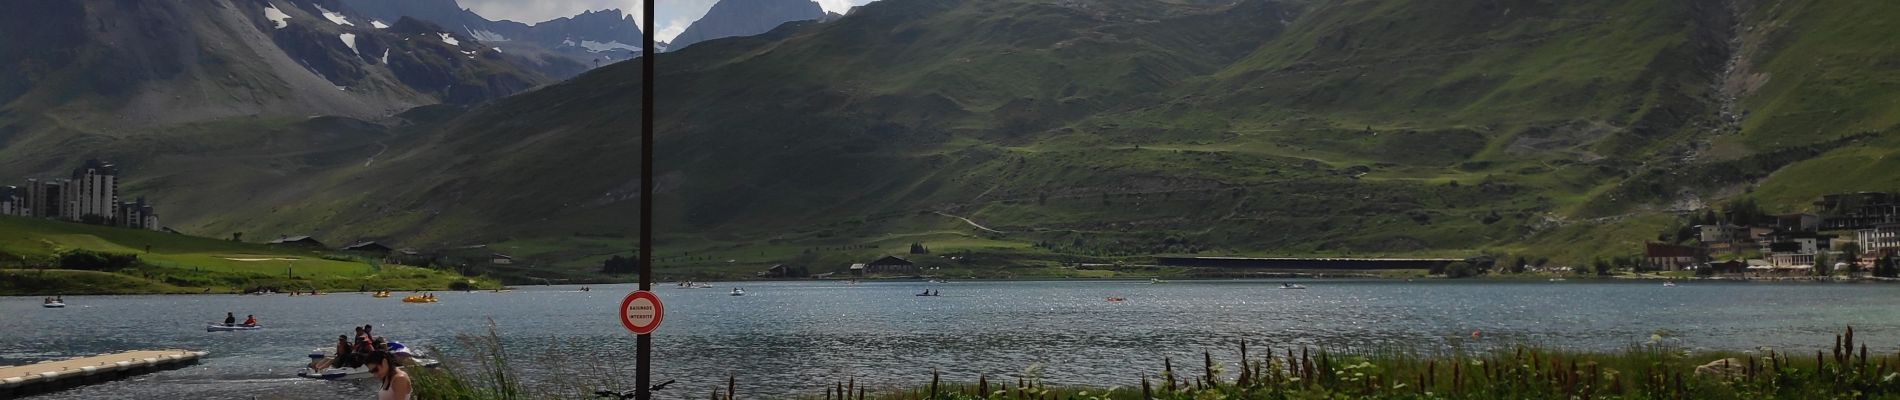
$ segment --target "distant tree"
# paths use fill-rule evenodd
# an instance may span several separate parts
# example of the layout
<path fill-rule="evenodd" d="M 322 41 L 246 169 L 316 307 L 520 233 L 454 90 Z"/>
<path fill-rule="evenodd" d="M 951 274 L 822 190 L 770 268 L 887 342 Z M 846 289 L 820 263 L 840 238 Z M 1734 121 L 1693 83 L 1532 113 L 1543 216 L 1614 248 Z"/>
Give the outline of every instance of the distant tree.
<path fill-rule="evenodd" d="M 1817 276 L 1830 276 L 1832 273 L 1832 263 L 1826 252 L 1816 253 L 1813 259 L 1814 266 L 1813 273 Z"/>
<path fill-rule="evenodd" d="M 627 274 L 636 273 L 638 269 L 638 259 L 626 257 L 616 255 L 603 262 L 602 272 L 608 274 Z"/>
<path fill-rule="evenodd" d="M 920 242 L 915 242 L 911 244 L 909 252 L 911 254 L 929 254 L 929 249 Z"/>
<path fill-rule="evenodd" d="M 1862 249 L 1857 242 L 1847 242 L 1842 246 L 1841 250 L 1844 258 L 1852 260 L 1858 260 L 1862 253 Z"/>
<path fill-rule="evenodd" d="M 1455 262 L 1447 264 L 1444 268 L 1444 274 L 1449 278 L 1466 278 L 1476 276 L 1478 272 L 1476 267 L 1471 264 L 1463 262 Z"/>
<path fill-rule="evenodd" d="M 1699 266 L 1695 271 L 1695 275 L 1699 277 L 1709 277 L 1713 276 L 1715 272 L 1715 267 L 1707 265 Z"/>
<path fill-rule="evenodd" d="M 135 266 L 140 258 L 134 254 L 111 253 L 82 250 L 73 250 L 61 254 L 56 262 L 60 268 L 69 269 L 99 271 L 115 271 Z"/>
<path fill-rule="evenodd" d="M 1447 273 L 1448 268 L 1448 264 L 1434 264 L 1428 270 L 1429 274 L 1434 275 L 1443 275 Z"/>
<path fill-rule="evenodd" d="M 232 238 L 231 240 L 235 242 L 242 242 L 243 232 L 235 232 L 232 234 Z"/>
<path fill-rule="evenodd" d="M 1521 255 L 1515 257 L 1511 263 L 1507 267 L 1507 272 L 1514 274 L 1520 274 L 1526 272 L 1526 259 Z"/>
<path fill-rule="evenodd" d="M 1893 256 L 1889 254 L 1882 257 L 1876 261 L 1875 266 L 1874 275 L 1878 277 L 1888 278 L 1892 278 L 1900 273 L 1900 268 L 1897 268 Z"/>
<path fill-rule="evenodd" d="M 1614 266 L 1612 262 L 1603 258 L 1596 258 L 1592 264 L 1592 268 L 1598 276 L 1610 276 Z"/>

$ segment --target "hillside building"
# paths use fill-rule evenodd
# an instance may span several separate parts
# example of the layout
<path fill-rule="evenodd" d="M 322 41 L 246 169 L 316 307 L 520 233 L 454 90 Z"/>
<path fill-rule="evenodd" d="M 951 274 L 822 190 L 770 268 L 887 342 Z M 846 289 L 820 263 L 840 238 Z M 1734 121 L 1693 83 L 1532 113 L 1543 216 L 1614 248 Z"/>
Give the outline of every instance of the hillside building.
<path fill-rule="evenodd" d="M 157 216 L 152 205 L 145 198 L 141 197 L 132 202 L 116 204 L 117 225 L 128 228 L 158 231 L 161 230 Z"/>
<path fill-rule="evenodd" d="M 0 216 L 28 216 L 28 208 L 26 204 L 26 198 L 24 189 L 14 186 L 5 186 L 0 188 Z"/>
<path fill-rule="evenodd" d="M 868 273 L 914 273 L 918 271 L 917 266 L 911 261 L 901 258 L 893 256 L 887 256 L 867 264 L 864 270 Z"/>
<path fill-rule="evenodd" d="M 280 246 L 318 248 L 325 248 L 324 244 L 309 236 L 280 236 L 280 238 L 266 243 L 266 244 Z"/>
<path fill-rule="evenodd" d="M 1825 195 L 1815 203 L 1821 217 L 1820 230 L 1850 230 L 1869 229 L 1881 224 L 1900 223 L 1900 197 L 1890 193 L 1865 192 L 1861 193 Z"/>
<path fill-rule="evenodd" d="M 1885 224 L 1879 224 L 1867 229 L 1856 230 L 1856 240 L 1864 253 L 1876 253 L 1900 249 L 1900 223 L 1889 223 Z"/>
<path fill-rule="evenodd" d="M 27 184 L 27 204 L 29 216 L 40 218 L 51 218 L 66 219 L 69 200 L 66 180 L 53 180 L 43 181 L 36 179 L 28 179 Z"/>
<path fill-rule="evenodd" d="M 111 224 L 118 219 L 119 200 L 117 190 L 118 166 L 93 159 L 73 171 L 70 185 L 69 204 L 72 208 L 67 213 L 69 220 L 81 220 L 96 219 Z"/>
<path fill-rule="evenodd" d="M 1672 245 L 1663 243 L 1647 242 L 1645 246 L 1645 267 L 1654 270 L 1663 270 L 1674 271 L 1695 265 L 1704 257 L 1702 249 L 1697 247 Z"/>
<path fill-rule="evenodd" d="M 0 215 L 10 215 L 63 220 L 158 231 L 166 230 L 159 224 L 153 204 L 143 198 L 130 202 L 121 202 L 118 189 L 120 169 L 114 164 L 96 159 L 91 159 L 72 171 L 70 178 L 48 179 L 27 179 L 25 187 L 9 187 L 12 195 L 0 195 Z"/>

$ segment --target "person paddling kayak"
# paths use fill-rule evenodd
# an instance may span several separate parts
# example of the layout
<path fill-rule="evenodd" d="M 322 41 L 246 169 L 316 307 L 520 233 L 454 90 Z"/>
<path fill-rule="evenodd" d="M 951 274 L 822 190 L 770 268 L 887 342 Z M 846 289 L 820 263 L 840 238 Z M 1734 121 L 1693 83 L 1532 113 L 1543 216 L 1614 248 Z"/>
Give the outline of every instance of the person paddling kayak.
<path fill-rule="evenodd" d="M 226 326 L 231 326 L 236 325 L 236 319 L 233 313 L 227 311 L 227 315 L 222 324 Z"/>
<path fill-rule="evenodd" d="M 248 315 L 243 325 L 248 327 L 257 326 L 257 321 L 254 315 Z"/>

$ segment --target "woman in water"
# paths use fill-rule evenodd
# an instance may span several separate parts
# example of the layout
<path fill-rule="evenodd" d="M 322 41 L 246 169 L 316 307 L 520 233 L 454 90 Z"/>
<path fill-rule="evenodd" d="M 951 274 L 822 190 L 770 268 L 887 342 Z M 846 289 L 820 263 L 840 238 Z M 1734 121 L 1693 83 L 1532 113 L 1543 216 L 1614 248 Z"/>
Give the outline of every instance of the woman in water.
<path fill-rule="evenodd" d="M 395 359 L 390 353 L 383 351 L 377 351 L 369 354 L 367 362 L 369 371 L 382 384 L 377 395 L 377 400 L 409 400 L 411 395 L 411 384 L 409 376 L 403 371 L 397 368 Z"/>

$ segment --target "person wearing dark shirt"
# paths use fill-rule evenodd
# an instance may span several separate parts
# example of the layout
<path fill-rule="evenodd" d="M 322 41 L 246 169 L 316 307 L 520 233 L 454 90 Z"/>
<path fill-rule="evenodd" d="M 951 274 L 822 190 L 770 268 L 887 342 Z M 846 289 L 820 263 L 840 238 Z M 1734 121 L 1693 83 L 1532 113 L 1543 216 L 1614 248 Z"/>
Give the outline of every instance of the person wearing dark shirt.
<path fill-rule="evenodd" d="M 237 321 L 233 313 L 228 312 L 226 317 L 222 323 L 226 326 L 230 326 L 235 325 Z"/>

